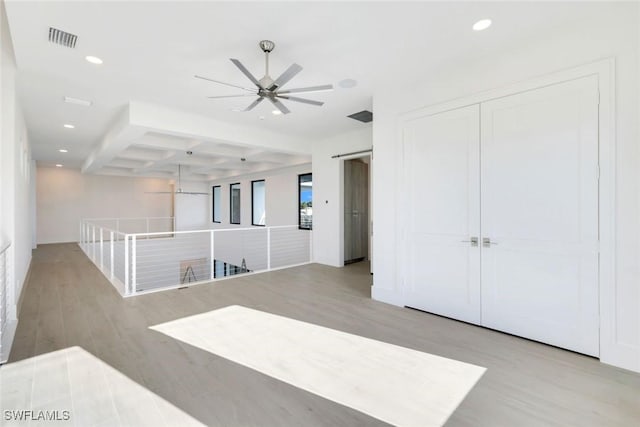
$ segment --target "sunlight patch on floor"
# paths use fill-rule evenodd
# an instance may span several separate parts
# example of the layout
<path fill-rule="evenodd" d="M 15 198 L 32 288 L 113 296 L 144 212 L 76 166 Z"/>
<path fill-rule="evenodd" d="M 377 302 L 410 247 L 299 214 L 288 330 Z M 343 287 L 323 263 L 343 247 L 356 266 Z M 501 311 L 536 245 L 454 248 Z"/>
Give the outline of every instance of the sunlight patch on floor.
<path fill-rule="evenodd" d="M 72 347 L 4 365 L 0 369 L 0 399 L 2 410 L 2 425 L 11 426 L 44 425 L 69 426 L 203 426 L 200 422 L 79 347 Z"/>
<path fill-rule="evenodd" d="M 415 426 L 442 426 L 484 373 L 485 368 L 323 327 L 240 306 L 230 306 L 221 309 L 153 326 L 152 329 L 184 342 L 333 401 L 394 425 Z"/>

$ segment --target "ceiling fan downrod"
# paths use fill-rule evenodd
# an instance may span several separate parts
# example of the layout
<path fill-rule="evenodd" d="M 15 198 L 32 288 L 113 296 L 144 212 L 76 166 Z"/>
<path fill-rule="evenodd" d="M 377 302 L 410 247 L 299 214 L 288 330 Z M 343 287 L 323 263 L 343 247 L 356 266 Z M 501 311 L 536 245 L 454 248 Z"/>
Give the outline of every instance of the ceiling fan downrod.
<path fill-rule="evenodd" d="M 270 96 L 272 91 L 271 87 L 274 81 L 269 74 L 269 54 L 275 47 L 275 43 L 269 40 L 263 40 L 259 42 L 259 46 L 265 54 L 265 76 L 259 80 L 261 86 L 258 90 L 258 96 Z"/>

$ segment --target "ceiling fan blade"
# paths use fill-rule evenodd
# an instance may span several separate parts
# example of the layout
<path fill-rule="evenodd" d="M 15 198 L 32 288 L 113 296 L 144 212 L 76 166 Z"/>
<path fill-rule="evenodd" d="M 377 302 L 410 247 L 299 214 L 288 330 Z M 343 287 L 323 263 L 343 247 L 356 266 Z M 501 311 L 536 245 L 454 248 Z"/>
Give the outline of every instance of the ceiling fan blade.
<path fill-rule="evenodd" d="M 229 59 L 237 66 L 244 75 L 260 89 L 264 89 L 257 79 L 251 74 L 248 70 L 239 60 L 233 58 Z"/>
<path fill-rule="evenodd" d="M 290 110 L 281 102 L 277 99 L 272 97 L 267 98 L 284 114 L 286 114 L 290 113 Z"/>
<path fill-rule="evenodd" d="M 284 86 L 288 82 L 304 68 L 299 65 L 294 63 L 278 77 L 268 89 L 268 90 L 273 91 L 280 87 Z"/>
<path fill-rule="evenodd" d="M 284 99 L 297 102 L 309 104 L 319 106 L 321 106 L 325 103 L 318 101 L 312 100 L 296 97 L 287 96 L 277 95 L 277 97 Z"/>
<path fill-rule="evenodd" d="M 306 92 L 304 93 L 320 92 L 333 91 L 333 84 L 327 84 L 323 85 L 302 88 L 290 89 L 281 91 L 277 91 L 278 95 L 282 94 L 295 93 L 301 93 Z"/>
<path fill-rule="evenodd" d="M 255 93 L 257 92 L 256 89 L 248 88 L 224 82 L 209 78 L 197 75 L 193 77 L 200 79 L 209 81 L 228 86 L 241 89 L 247 91 Z"/>
<path fill-rule="evenodd" d="M 258 97 L 254 102 L 247 107 L 244 111 L 249 111 L 256 107 L 264 98 L 262 97 Z"/>
<path fill-rule="evenodd" d="M 255 93 L 250 93 L 246 94 L 229 95 L 217 96 L 210 96 L 206 98 L 213 99 L 226 98 L 245 97 L 252 96 L 254 97 L 258 95 Z"/>

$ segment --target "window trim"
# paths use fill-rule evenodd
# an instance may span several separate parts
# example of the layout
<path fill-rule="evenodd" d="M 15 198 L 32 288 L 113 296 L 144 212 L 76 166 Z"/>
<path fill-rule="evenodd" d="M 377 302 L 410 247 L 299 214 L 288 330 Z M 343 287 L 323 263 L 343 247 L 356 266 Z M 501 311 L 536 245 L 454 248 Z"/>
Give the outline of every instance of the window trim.
<path fill-rule="evenodd" d="M 235 225 L 241 225 L 241 193 L 241 183 L 239 182 L 235 182 L 237 183 L 233 183 L 229 184 L 229 194 L 230 192 L 229 198 L 230 206 L 229 215 L 230 213 L 229 219 L 229 223 Z M 240 197 L 238 201 L 240 211 L 239 220 L 237 223 L 233 222 L 233 205 L 232 201 L 233 195 L 233 188 L 231 188 L 235 185 L 236 185 L 240 186 L 239 188 L 240 192 Z"/>
<path fill-rule="evenodd" d="M 221 185 L 214 185 L 216 186 L 212 186 L 212 222 L 215 223 L 221 223 L 222 221 L 222 217 L 220 217 L 219 221 L 215 221 L 215 189 L 218 188 L 220 189 L 220 204 L 222 205 L 222 190 Z M 220 213 L 222 213 L 222 210 L 220 209 Z"/>
<path fill-rule="evenodd" d="M 312 172 L 308 173 L 299 174 L 298 177 L 298 194 L 297 201 L 298 223 L 298 229 L 312 231 L 313 229 L 313 224 L 309 227 L 303 227 L 301 221 L 301 211 L 300 207 L 301 199 L 301 178 L 307 176 L 311 176 L 312 178 Z"/>
<path fill-rule="evenodd" d="M 252 180 L 251 183 L 251 225 L 253 226 L 264 227 L 266 226 L 266 219 L 265 220 L 265 224 L 255 224 L 254 221 L 254 183 L 258 182 L 262 182 L 265 183 L 264 187 L 265 191 L 265 204 L 264 208 L 265 212 L 265 218 L 266 218 L 266 183 L 265 179 L 260 179 L 258 180 Z"/>

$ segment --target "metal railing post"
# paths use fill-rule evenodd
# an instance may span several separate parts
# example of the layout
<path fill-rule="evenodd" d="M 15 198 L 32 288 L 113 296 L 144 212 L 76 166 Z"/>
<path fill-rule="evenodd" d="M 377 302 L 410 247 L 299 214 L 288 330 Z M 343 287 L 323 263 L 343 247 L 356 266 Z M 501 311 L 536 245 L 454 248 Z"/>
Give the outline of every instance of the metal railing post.
<path fill-rule="evenodd" d="M 113 281 L 114 277 L 114 232 L 110 230 L 110 280 Z"/>
<path fill-rule="evenodd" d="M 94 263 L 96 260 L 96 240 L 95 225 L 92 225 L 92 256 Z"/>
<path fill-rule="evenodd" d="M 267 227 L 267 270 L 271 270 L 271 227 Z"/>
<path fill-rule="evenodd" d="M 214 230 L 211 230 L 210 233 L 210 280 L 213 280 L 215 277 L 215 271 L 214 244 Z"/>
<path fill-rule="evenodd" d="M 100 269 L 102 270 L 104 267 L 104 257 L 103 242 L 104 244 L 103 237 L 103 228 L 101 227 L 99 231 L 100 247 Z"/>
<path fill-rule="evenodd" d="M 132 235 L 132 293 L 135 293 L 137 289 L 137 260 L 136 235 L 134 235 L 136 234 Z"/>
<path fill-rule="evenodd" d="M 125 272 L 125 294 L 128 295 L 130 294 L 129 283 L 129 252 L 128 243 L 129 235 L 125 233 L 124 240 L 124 252 L 125 262 L 124 266 Z"/>

